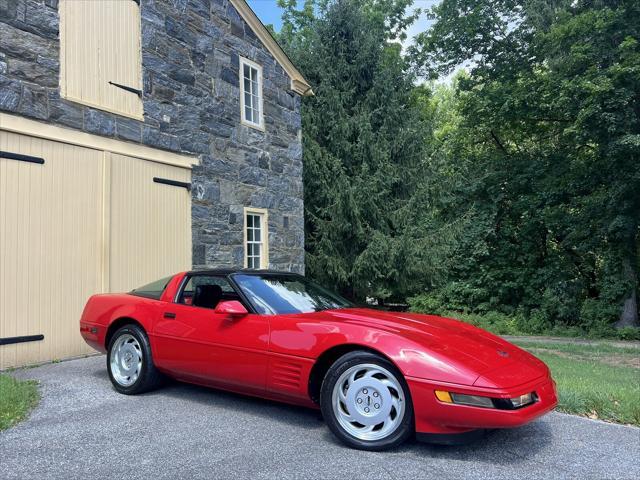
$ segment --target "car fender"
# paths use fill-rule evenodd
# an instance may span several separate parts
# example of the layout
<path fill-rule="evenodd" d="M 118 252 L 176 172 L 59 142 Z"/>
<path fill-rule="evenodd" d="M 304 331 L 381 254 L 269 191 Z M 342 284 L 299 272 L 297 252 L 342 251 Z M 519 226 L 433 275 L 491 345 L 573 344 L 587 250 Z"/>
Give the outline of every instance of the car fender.
<path fill-rule="evenodd" d="M 458 363 L 444 352 L 429 348 L 423 344 L 400 333 L 372 327 L 371 325 L 360 325 L 351 323 L 324 321 L 313 321 L 302 316 L 274 316 L 271 323 L 271 335 L 270 350 L 279 354 L 310 358 L 316 361 L 329 350 L 346 345 L 355 347 L 360 346 L 365 350 L 377 352 L 391 361 L 405 377 L 414 377 L 443 382 L 470 385 L 478 378 L 478 373 Z"/>

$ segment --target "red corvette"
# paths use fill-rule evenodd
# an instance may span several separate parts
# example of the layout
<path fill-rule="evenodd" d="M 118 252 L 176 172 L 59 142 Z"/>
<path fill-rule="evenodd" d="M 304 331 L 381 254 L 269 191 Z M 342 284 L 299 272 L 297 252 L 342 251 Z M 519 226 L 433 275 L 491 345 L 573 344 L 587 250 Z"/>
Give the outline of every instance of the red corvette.
<path fill-rule="evenodd" d="M 537 358 L 500 338 L 465 323 L 437 316 L 386 312 L 356 306 L 297 274 L 265 271 L 210 270 L 181 273 L 124 294 L 95 295 L 88 300 L 79 325 L 84 339 L 97 350 L 107 353 L 107 371 L 116 390 L 125 394 L 138 394 L 157 387 L 164 375 L 184 381 L 319 409 L 332 432 L 349 446 L 377 451 L 397 445 L 415 433 L 419 439 L 450 443 L 461 437 L 468 438 L 485 429 L 520 426 L 553 409 L 557 403 L 555 384 L 546 365 Z"/>

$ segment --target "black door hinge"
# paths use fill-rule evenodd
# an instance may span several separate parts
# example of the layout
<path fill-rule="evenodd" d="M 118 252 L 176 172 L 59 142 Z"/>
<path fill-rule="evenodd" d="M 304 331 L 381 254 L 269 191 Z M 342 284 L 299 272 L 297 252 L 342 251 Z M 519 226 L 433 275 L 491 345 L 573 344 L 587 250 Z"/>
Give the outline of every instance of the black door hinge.
<path fill-rule="evenodd" d="M 131 87 L 114 82 L 110 81 L 108 83 L 114 86 L 122 89 L 129 92 L 133 93 L 137 95 L 141 98 L 142 96 L 142 90 Z"/>
<path fill-rule="evenodd" d="M 45 163 L 44 159 L 40 157 L 31 156 L 8 152 L 4 151 L 0 151 L 0 158 L 12 159 L 13 160 L 28 162 L 32 163 L 43 164 Z"/>
<path fill-rule="evenodd" d="M 156 184 L 157 183 L 173 186 L 181 187 L 187 189 L 189 192 L 191 189 L 191 183 L 185 182 L 175 181 L 177 180 L 166 179 L 158 177 L 154 177 L 153 180 Z"/>
<path fill-rule="evenodd" d="M 44 339 L 44 335 L 40 334 L 40 335 L 21 336 L 15 337 L 10 337 L 0 338 L 0 345 L 6 345 L 36 341 L 40 341 Z"/>

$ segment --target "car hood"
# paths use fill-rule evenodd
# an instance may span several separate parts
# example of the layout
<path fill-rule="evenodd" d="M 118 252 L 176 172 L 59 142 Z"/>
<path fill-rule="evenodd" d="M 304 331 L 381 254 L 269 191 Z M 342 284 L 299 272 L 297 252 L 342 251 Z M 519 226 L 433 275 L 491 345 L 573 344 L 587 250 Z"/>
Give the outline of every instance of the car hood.
<path fill-rule="evenodd" d="M 405 348 L 400 349 L 399 355 L 413 359 L 404 370 L 405 375 L 434 380 L 490 388 L 507 388 L 531 381 L 549 373 L 545 364 L 532 355 L 501 338 L 471 325 L 454 319 L 431 315 L 383 311 L 366 309 L 352 309 L 332 310 L 320 312 L 327 318 L 344 323 L 354 324 L 404 337 L 408 341 Z"/>

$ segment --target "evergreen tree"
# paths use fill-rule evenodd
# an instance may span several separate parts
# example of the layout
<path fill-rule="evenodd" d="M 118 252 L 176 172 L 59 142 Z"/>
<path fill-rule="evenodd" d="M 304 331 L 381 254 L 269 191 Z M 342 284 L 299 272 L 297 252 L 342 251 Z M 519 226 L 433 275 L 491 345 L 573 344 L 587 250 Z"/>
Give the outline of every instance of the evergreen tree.
<path fill-rule="evenodd" d="M 414 79 L 398 42 L 411 18 L 404 13 L 411 0 L 307 2 L 301 11 L 296 10 L 296 1 L 290 0 L 280 4 L 285 8 L 284 23 L 279 39 L 313 86 L 315 96 L 304 100 L 303 108 L 303 131 L 307 274 L 315 278 L 333 285 L 352 298 L 404 299 L 408 293 L 421 291 L 443 267 L 431 247 L 442 239 L 429 228 L 429 210 L 417 214 L 416 195 L 424 180 L 424 118 L 421 105 L 414 98 Z"/>

